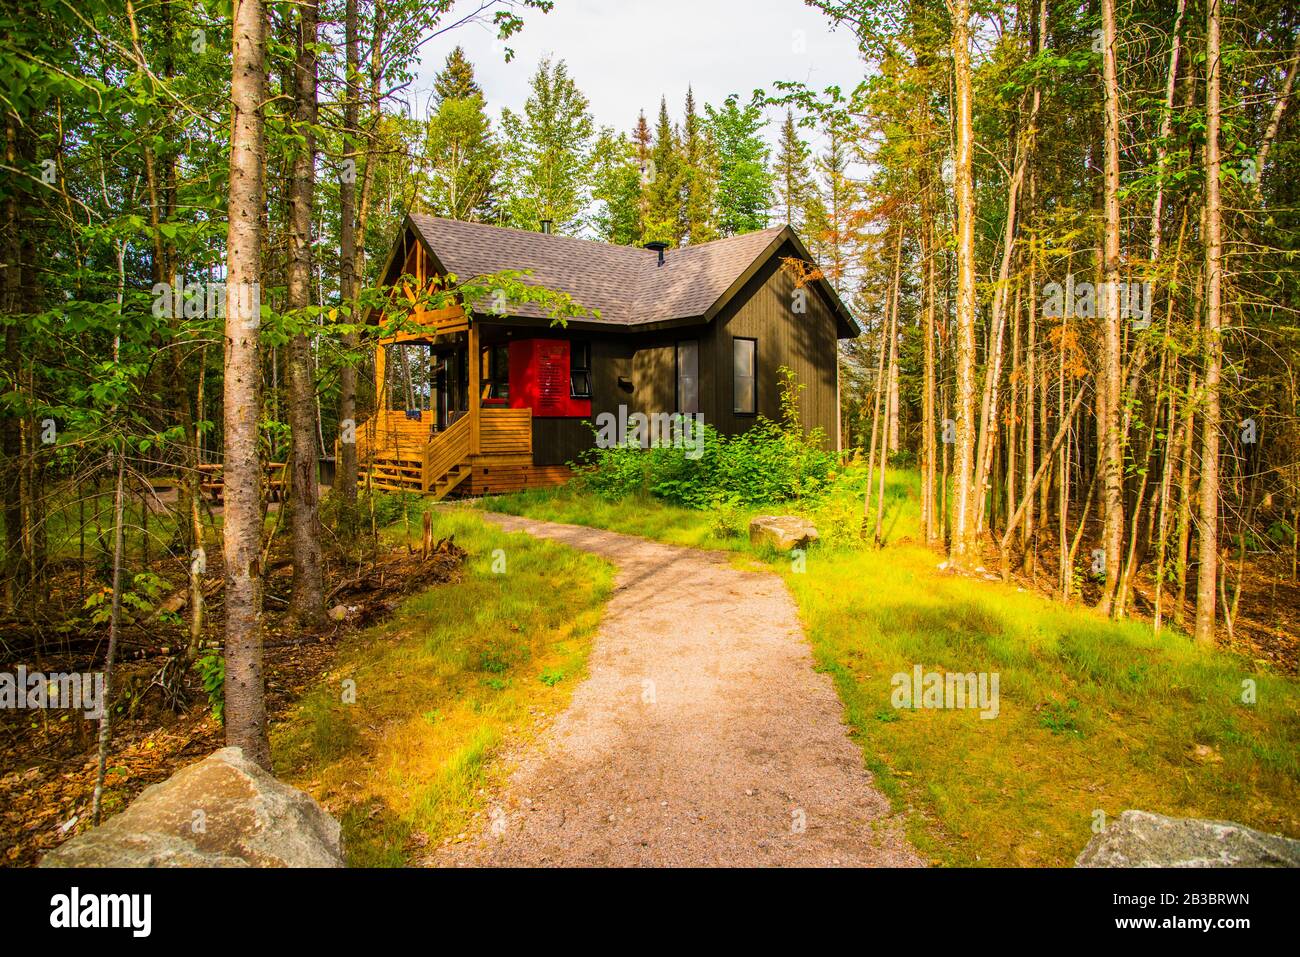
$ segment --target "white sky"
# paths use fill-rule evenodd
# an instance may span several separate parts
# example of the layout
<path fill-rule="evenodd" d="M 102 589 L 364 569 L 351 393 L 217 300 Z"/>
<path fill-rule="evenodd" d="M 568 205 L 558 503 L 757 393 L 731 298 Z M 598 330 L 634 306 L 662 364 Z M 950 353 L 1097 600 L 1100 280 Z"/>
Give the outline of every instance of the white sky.
<path fill-rule="evenodd" d="M 774 80 L 801 80 L 818 90 L 835 83 L 848 93 L 861 78 L 863 69 L 852 34 L 845 27 L 833 31 L 825 15 L 797 0 L 557 0 L 550 14 L 525 10 L 526 27 L 509 42 L 517 56 L 507 65 L 490 25 L 471 24 L 438 37 L 425 46 L 416 86 L 421 113 L 434 77 L 454 45 L 463 45 L 485 94 L 490 114 L 497 119 L 502 105 L 520 111 L 528 94 L 528 83 L 542 55 L 567 61 L 571 77 L 589 100 L 596 124 L 629 133 L 642 108 L 653 127 L 661 95 L 667 96 L 670 116 L 680 124 L 688 84 L 693 86 L 697 105 L 721 103 L 732 92 L 746 103 L 755 87 L 773 91 Z M 468 2 L 461 2 L 450 16 L 465 12 Z M 775 140 L 774 124 L 766 130 L 769 143 Z"/>

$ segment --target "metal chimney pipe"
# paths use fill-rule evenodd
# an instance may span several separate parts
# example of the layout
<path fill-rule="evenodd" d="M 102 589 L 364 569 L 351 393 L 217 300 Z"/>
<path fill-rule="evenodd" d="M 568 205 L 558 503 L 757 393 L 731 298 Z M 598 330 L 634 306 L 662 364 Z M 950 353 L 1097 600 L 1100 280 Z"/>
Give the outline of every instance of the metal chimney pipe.
<path fill-rule="evenodd" d="M 644 243 L 646 249 L 657 251 L 658 255 L 658 266 L 662 267 L 665 263 L 665 253 L 670 244 L 659 241 Z"/>

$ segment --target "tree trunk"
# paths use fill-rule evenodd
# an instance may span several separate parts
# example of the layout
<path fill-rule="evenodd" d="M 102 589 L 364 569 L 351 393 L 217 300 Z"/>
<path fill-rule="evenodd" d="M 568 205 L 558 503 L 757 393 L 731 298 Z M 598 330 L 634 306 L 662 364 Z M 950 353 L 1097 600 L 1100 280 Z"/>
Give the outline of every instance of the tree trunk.
<path fill-rule="evenodd" d="M 1106 579 L 1099 608 L 1104 614 L 1112 613 L 1121 574 L 1124 532 L 1123 467 L 1123 438 L 1120 427 L 1120 411 L 1123 379 L 1120 275 L 1119 126 L 1120 122 L 1115 11 L 1114 0 L 1102 0 L 1103 46 L 1103 68 L 1105 95 L 1104 233 L 1103 262 L 1105 298 L 1104 343 L 1100 380 L 1099 465 L 1103 473 L 1103 547 Z"/>
<path fill-rule="evenodd" d="M 1195 641 L 1209 647 L 1215 641 L 1219 479 L 1218 472 L 1220 403 L 1219 390 L 1223 349 L 1221 336 L 1222 280 L 1222 257 L 1220 187 L 1220 73 L 1220 0 L 1207 0 L 1207 37 L 1206 54 L 1207 76 L 1206 108 L 1205 279 L 1206 283 L 1204 408 L 1203 413 L 1199 512 L 1199 571 Z"/>
<path fill-rule="evenodd" d="M 315 629 L 324 623 L 324 588 L 320 546 L 318 453 L 315 414 L 315 386 L 310 339 L 306 332 L 307 319 L 300 313 L 298 320 L 303 329 L 288 342 L 289 417 L 291 430 L 292 476 L 291 532 L 294 574 L 289 614 L 304 628 Z M 297 57 L 291 70 L 295 95 L 294 121 L 301 145 L 294 154 L 289 193 L 287 304 L 289 311 L 303 311 L 311 306 L 311 257 L 314 195 L 315 127 L 317 120 L 317 76 L 315 46 L 317 39 L 317 8 L 315 0 L 305 0 L 298 7 Z"/>
<path fill-rule="evenodd" d="M 972 164 L 973 155 L 972 92 L 970 55 L 969 0 L 954 0 L 952 45 L 955 74 L 956 110 L 956 153 L 954 165 L 956 220 L 957 295 L 956 299 L 957 407 L 954 465 L 956 502 L 950 559 L 956 567 L 965 567 L 978 547 L 973 534 L 977 493 L 972 486 L 975 445 L 975 255 L 974 241 L 975 207 Z"/>
<path fill-rule="evenodd" d="M 356 186 L 356 139 L 359 111 L 358 0 L 345 0 L 345 48 L 346 88 L 343 118 L 344 167 L 339 186 L 340 216 L 340 303 L 350 311 L 343 314 L 345 323 L 356 323 L 358 318 L 354 313 L 359 285 L 357 273 Z M 358 462 L 355 438 L 356 416 L 357 370 L 350 355 L 340 371 L 340 405 L 341 441 L 333 491 L 341 493 L 345 501 L 355 504 L 357 492 Z M 350 332 L 343 337 L 344 348 L 351 353 L 359 347 L 359 335 Z"/>
<path fill-rule="evenodd" d="M 226 349 L 224 387 L 224 530 L 226 649 L 225 715 L 227 745 L 241 747 L 249 758 L 270 769 L 270 755 L 265 718 L 259 553 L 261 531 L 260 510 L 261 468 L 258 445 L 260 360 L 259 355 L 261 224 L 264 174 L 264 130 L 266 14 L 264 0 L 233 0 L 232 125 L 228 211 Z"/>

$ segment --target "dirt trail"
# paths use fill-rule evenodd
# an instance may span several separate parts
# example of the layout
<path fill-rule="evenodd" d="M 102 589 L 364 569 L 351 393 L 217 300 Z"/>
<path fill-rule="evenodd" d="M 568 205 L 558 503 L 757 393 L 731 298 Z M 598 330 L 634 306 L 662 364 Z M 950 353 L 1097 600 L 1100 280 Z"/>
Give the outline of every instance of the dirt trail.
<path fill-rule="evenodd" d="M 828 676 L 815 672 L 793 600 L 778 575 L 733 569 L 723 554 L 670 546 L 605 531 L 487 514 L 498 525 L 593 552 L 617 564 L 616 588 L 598 631 L 587 678 L 537 746 L 524 755 L 480 834 L 433 854 L 432 865 L 579 866 L 892 866 L 920 864 L 884 797 L 874 788 L 842 720 L 842 709 Z"/>

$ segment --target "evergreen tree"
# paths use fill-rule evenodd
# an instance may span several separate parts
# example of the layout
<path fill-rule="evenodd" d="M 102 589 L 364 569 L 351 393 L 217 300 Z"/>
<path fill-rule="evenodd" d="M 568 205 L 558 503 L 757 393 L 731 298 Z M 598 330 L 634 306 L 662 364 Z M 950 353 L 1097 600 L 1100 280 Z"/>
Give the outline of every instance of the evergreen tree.
<path fill-rule="evenodd" d="M 495 218 L 494 182 L 500 165 L 500 149 L 493 136 L 480 87 L 475 80 L 473 67 L 458 45 L 449 55 L 443 70 L 435 77 L 434 86 L 438 107 L 428 123 L 423 144 L 422 168 L 423 178 L 417 197 L 419 207 L 432 214 L 465 221 L 489 221 Z"/>
<path fill-rule="evenodd" d="M 439 105 L 450 99 L 465 99 L 473 97 L 483 98 L 483 91 L 475 79 L 473 66 L 466 57 L 463 48 L 458 45 L 451 52 L 446 59 L 444 67 L 434 78 L 434 92 Z"/>
<path fill-rule="evenodd" d="M 652 171 L 646 183 L 647 209 L 644 227 L 644 241 L 661 241 L 680 246 L 684 235 L 683 220 L 683 190 L 685 182 L 678 132 L 671 122 L 665 100 L 661 100 L 661 108 L 656 128 L 654 145 L 651 153 Z"/>
<path fill-rule="evenodd" d="M 820 194 L 815 188 L 807 199 L 804 210 L 805 234 L 810 246 L 810 251 L 822 266 L 828 279 L 842 295 L 848 292 L 850 285 L 847 271 L 859 247 L 857 212 L 861 198 L 861 190 L 849 176 L 851 128 L 842 117 L 832 119 L 826 126 L 827 149 L 815 160 L 815 167 L 821 179 Z"/>
<path fill-rule="evenodd" d="M 521 115 L 505 109 L 501 117 L 505 148 L 504 178 L 510 191 L 503 213 L 508 224 L 525 229 L 540 229 L 543 220 L 550 220 L 556 232 L 577 233 L 585 223 L 583 215 L 591 194 L 591 164 L 594 127 L 587 100 L 570 77 L 564 60 L 554 64 L 543 58 L 531 82 L 532 90 Z"/>
<path fill-rule="evenodd" d="M 714 192 L 716 187 L 716 152 L 706 126 L 697 110 L 692 90 L 688 88 L 682 138 L 684 177 L 684 203 L 683 232 L 687 244 L 699 244 L 718 238 L 713 213 Z"/>
<path fill-rule="evenodd" d="M 648 214 L 648 194 L 647 187 L 653 175 L 651 160 L 653 137 L 643 109 L 639 114 L 637 123 L 634 128 L 632 140 L 639 169 L 640 179 L 638 206 L 639 231 L 643 231 Z"/>
<path fill-rule="evenodd" d="M 760 110 L 752 105 L 741 109 L 733 95 L 718 109 L 706 105 L 708 124 L 716 142 L 718 160 L 717 221 L 719 230 L 724 237 L 765 229 L 772 202 L 772 175 L 767 166 L 769 151 L 760 133 L 764 123 Z"/>
<path fill-rule="evenodd" d="M 799 136 L 793 111 L 789 109 L 782 127 L 775 170 L 775 182 L 778 206 L 777 212 L 784 222 L 802 232 L 807 218 L 808 205 L 816 190 L 810 176 L 811 149 Z"/>

